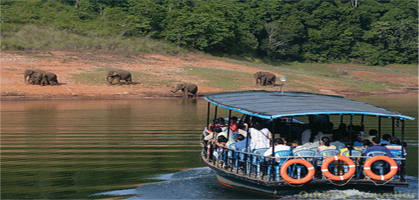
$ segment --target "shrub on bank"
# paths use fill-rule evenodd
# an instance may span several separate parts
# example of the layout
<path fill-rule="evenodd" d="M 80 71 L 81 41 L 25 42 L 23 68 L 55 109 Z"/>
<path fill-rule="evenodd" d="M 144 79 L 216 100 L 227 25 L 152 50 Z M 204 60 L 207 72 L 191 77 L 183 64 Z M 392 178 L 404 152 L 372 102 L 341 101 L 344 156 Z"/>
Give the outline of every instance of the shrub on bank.
<path fill-rule="evenodd" d="M 132 52 L 174 54 L 182 54 L 186 52 L 186 50 L 164 41 L 152 39 L 148 37 L 136 37 L 126 38 L 119 36 L 102 36 L 92 33 L 88 33 L 85 35 L 74 34 L 67 30 L 60 30 L 49 27 L 40 27 L 33 25 L 26 25 L 19 29 L 18 31 L 16 27 L 3 27 L 2 33 L 1 48 L 4 50 L 61 50 L 106 50 L 118 52 Z"/>

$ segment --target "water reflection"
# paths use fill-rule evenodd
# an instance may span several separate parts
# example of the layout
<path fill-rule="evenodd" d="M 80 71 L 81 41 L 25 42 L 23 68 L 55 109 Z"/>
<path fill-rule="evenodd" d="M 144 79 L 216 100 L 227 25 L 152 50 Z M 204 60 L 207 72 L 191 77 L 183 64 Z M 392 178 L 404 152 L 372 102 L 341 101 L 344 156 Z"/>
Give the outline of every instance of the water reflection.
<path fill-rule="evenodd" d="M 109 100 L 5 101 L 1 101 L 1 150 L 2 154 L 1 171 L 1 193 L 3 199 L 47 199 L 69 199 L 104 198 L 107 194 L 95 195 L 108 191 L 117 191 L 136 188 L 134 193 L 130 193 L 125 197 L 146 198 L 166 198 L 170 197 L 201 198 L 263 198 L 257 195 L 253 196 L 218 184 L 213 173 L 205 168 L 197 156 L 200 152 L 199 139 L 206 122 L 207 103 L 201 99 L 144 99 L 142 100 Z M 367 102 L 417 118 L 417 95 L 398 96 L 358 97 L 353 99 Z M 408 174 L 417 177 L 417 159 L 418 151 L 417 120 L 406 122 L 406 139 L 408 143 Z M 162 174 L 170 174 L 179 178 L 170 179 L 157 177 Z M 227 116 L 228 112 L 219 109 L 218 116 Z M 405 190 L 417 190 L 417 184 Z M 194 170 L 183 171 L 191 168 L 198 168 Z M 390 130 L 388 126 L 382 130 Z M 148 185 L 151 181 L 156 183 Z M 204 188 L 208 190 L 198 190 Z M 200 192 L 190 192 L 195 190 Z"/>
<path fill-rule="evenodd" d="M 134 185 L 151 182 L 147 178 L 151 177 L 156 174 L 180 171 L 186 168 L 202 166 L 197 156 L 200 150 L 199 142 L 199 134 L 206 123 L 200 119 L 205 117 L 205 109 L 206 105 L 204 101 L 178 99 L 174 100 L 161 100 L 149 99 L 143 100 L 62 101 L 1 101 L 1 111 L 2 171 L 2 197 L 6 199 L 41 198 L 54 198 L 85 199 L 89 195 L 93 193 L 120 187 L 124 185 Z"/>

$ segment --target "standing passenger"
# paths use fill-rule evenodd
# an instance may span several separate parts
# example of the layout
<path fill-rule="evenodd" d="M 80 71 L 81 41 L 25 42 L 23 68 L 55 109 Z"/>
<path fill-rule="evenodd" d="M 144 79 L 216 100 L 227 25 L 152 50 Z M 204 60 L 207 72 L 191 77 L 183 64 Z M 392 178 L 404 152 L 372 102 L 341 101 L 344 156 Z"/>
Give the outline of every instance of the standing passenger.
<path fill-rule="evenodd" d="M 251 141 L 250 146 L 251 150 L 263 148 L 269 148 L 270 146 L 270 139 L 272 138 L 272 134 L 267 128 L 263 128 L 261 124 L 258 122 L 254 122 L 254 123 L 253 127 L 249 128 L 250 138 L 251 136 Z"/>

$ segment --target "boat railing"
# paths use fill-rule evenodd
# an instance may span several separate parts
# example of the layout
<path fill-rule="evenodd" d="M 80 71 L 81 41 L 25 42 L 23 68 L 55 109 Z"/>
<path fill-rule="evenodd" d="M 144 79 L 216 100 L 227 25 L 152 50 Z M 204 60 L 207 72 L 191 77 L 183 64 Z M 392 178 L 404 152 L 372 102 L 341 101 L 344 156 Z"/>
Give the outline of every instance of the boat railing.
<path fill-rule="evenodd" d="M 280 167 L 286 161 L 294 159 L 303 159 L 308 161 L 314 167 L 315 171 L 314 179 L 327 179 L 323 174 L 322 176 L 321 162 L 330 157 L 335 157 L 333 156 L 318 155 L 308 156 L 302 156 L 292 155 L 279 157 L 275 156 L 266 156 L 250 152 L 242 151 L 226 147 L 215 148 L 216 154 L 213 155 L 217 157 L 210 158 L 210 154 L 205 153 L 205 159 L 215 167 L 235 175 L 244 176 L 254 179 L 267 182 L 278 181 L 284 181 L 279 174 Z M 365 175 L 363 166 L 365 161 L 372 157 L 370 156 L 353 155 L 343 156 L 355 161 L 355 171 L 350 180 L 370 180 L 368 176 Z M 337 175 L 335 176 L 340 176 L 348 171 L 348 164 L 338 161 L 332 163 L 327 167 Z M 397 162 L 398 170 L 397 175 L 389 181 L 399 181 L 404 182 L 404 177 L 403 172 L 405 158 L 391 158 Z M 301 177 L 308 174 L 308 170 L 303 169 L 302 165 L 298 164 L 288 168 L 288 172 L 289 176 L 296 177 Z M 384 164 L 378 165 L 375 163 L 370 167 L 379 170 L 381 174 L 385 171 L 378 168 L 388 168 L 391 166 Z M 283 160 L 280 163 L 279 160 Z"/>

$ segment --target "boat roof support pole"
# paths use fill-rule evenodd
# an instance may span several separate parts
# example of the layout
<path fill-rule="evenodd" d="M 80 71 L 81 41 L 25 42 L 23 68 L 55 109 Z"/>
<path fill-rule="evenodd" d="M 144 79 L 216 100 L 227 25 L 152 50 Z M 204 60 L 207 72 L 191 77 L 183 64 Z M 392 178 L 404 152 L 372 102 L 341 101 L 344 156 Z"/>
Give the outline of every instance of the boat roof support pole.
<path fill-rule="evenodd" d="M 217 119 L 218 106 L 215 107 L 214 120 Z"/>
<path fill-rule="evenodd" d="M 206 126 L 208 129 L 210 117 L 210 107 L 211 103 L 209 102 L 208 101 L 207 115 L 207 126 Z"/>
<path fill-rule="evenodd" d="M 364 115 L 361 116 L 361 119 L 362 131 L 364 135 L 366 132 L 364 120 Z M 363 135 L 362 136 L 363 138 Z"/>
<path fill-rule="evenodd" d="M 290 121 L 289 134 L 288 132 L 289 138 L 291 138 L 291 134 L 293 129 L 293 117 L 290 117 Z"/>
<path fill-rule="evenodd" d="M 230 137 L 230 131 L 231 121 L 230 123 L 231 117 L 231 112 L 233 111 L 229 110 L 228 122 L 227 131 L 227 138 L 230 139 L 229 135 Z M 232 142 L 231 140 L 230 143 Z"/>
<path fill-rule="evenodd" d="M 403 146 L 404 142 L 404 134 L 405 124 L 405 120 L 403 120 L 405 119 L 401 120 L 402 124 L 401 131 L 401 141 L 402 149 L 402 153 L 401 155 L 403 159 L 404 156 L 404 144 Z"/>
<path fill-rule="evenodd" d="M 350 115 L 350 124 L 349 129 L 350 127 L 349 132 L 349 142 L 350 146 L 349 151 L 349 155 L 352 156 L 352 152 L 353 144 L 352 137 L 353 133 L 352 135 L 353 127 L 353 115 Z"/>
<path fill-rule="evenodd" d="M 343 122 L 343 114 L 341 115 L 340 124 L 344 123 Z"/>
<path fill-rule="evenodd" d="M 400 121 L 402 122 L 401 135 L 401 140 L 402 150 L 401 157 L 404 158 L 405 147 L 404 146 L 405 142 L 404 141 L 404 134 L 405 124 L 405 120 L 403 119 Z M 407 161 L 403 160 L 402 161 L 400 175 L 400 181 L 405 182 L 405 168 L 406 164 L 405 162 Z"/>
<path fill-rule="evenodd" d="M 250 133 L 250 129 L 249 131 L 251 125 L 253 124 L 251 124 L 253 116 L 251 116 L 248 123 L 249 123 L 246 131 L 247 131 L 246 143 L 246 147 L 245 150 L 246 148 L 246 152 L 249 147 L 249 137 L 251 137 Z"/>
<path fill-rule="evenodd" d="M 381 140 L 381 116 L 379 116 L 378 119 L 378 136 Z"/>
<path fill-rule="evenodd" d="M 392 118 L 392 136 L 396 135 L 395 134 L 395 118 Z"/>
<path fill-rule="evenodd" d="M 271 141 L 272 145 L 272 156 L 275 157 L 275 143 L 274 145 L 275 137 L 275 125 L 276 119 L 273 119 L 271 118 L 272 123 L 273 121 L 272 126 L 272 143 Z M 271 169 L 274 169 L 275 164 L 276 160 L 277 159 L 273 159 L 272 161 L 272 165 Z"/>
<path fill-rule="evenodd" d="M 246 145 L 245 152 L 248 153 L 249 153 L 248 148 L 249 150 L 249 137 L 252 137 L 250 136 L 250 132 L 249 130 L 252 122 L 253 116 L 251 116 L 250 119 L 249 123 L 250 123 L 247 129 Z M 245 154 L 244 160 L 246 161 L 243 163 L 247 163 L 248 155 L 249 154 Z M 247 170 L 246 168 L 245 172 L 245 174 Z"/>

